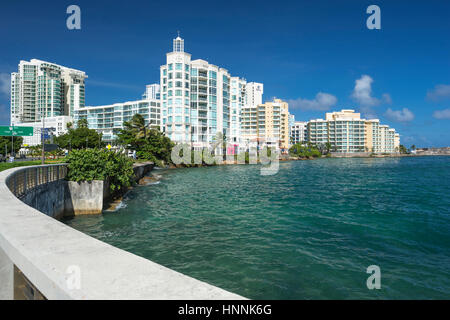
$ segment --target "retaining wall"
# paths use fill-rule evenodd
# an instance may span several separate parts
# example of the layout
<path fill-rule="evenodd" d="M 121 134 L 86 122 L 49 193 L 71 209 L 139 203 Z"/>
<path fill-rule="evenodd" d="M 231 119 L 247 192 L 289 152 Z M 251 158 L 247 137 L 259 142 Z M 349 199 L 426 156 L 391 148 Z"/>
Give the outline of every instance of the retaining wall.
<path fill-rule="evenodd" d="M 72 228 L 26 204 L 14 195 L 7 183 L 18 175 L 21 168 L 13 168 L 0 173 L 0 299 L 10 299 L 21 297 L 55 299 L 203 299 L 245 299 L 240 296 L 182 274 L 93 238 Z M 35 196 L 50 197 L 52 188 L 48 183 L 46 188 L 35 190 Z M 54 207 L 49 202 L 40 199 L 29 202 L 49 209 Z M 25 187 L 16 193 L 27 199 L 27 193 L 34 191 Z M 61 202 L 56 202 L 54 208 L 60 208 Z M 43 178 L 36 175 L 36 183 Z M 55 184 L 57 191 L 59 186 Z"/>

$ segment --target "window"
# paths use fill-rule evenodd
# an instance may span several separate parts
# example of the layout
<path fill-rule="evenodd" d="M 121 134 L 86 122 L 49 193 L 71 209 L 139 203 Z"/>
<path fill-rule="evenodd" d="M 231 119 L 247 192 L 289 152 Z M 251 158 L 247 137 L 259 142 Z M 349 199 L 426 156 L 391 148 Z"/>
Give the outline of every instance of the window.
<path fill-rule="evenodd" d="M 176 70 L 182 70 L 182 63 L 176 63 L 176 67 L 175 65 Z"/>
<path fill-rule="evenodd" d="M 169 72 L 170 71 L 173 70 L 173 64 L 169 64 L 168 67 Z"/>

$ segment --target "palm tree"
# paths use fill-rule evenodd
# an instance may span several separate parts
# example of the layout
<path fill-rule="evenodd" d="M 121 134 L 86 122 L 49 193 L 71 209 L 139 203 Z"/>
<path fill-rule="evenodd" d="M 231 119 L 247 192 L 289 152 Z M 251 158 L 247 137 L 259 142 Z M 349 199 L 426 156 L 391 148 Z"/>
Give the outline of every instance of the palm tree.
<path fill-rule="evenodd" d="M 147 131 L 148 129 L 145 123 L 145 120 L 141 114 L 135 114 L 132 118 L 130 124 L 131 128 L 136 132 L 136 137 L 137 139 L 142 138 L 146 139 L 147 135 Z"/>

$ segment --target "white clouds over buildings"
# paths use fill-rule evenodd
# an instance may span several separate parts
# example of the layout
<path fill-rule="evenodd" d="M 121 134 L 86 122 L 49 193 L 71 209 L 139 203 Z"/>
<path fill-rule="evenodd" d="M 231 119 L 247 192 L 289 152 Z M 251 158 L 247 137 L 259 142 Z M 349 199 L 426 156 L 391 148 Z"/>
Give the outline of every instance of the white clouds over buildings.
<path fill-rule="evenodd" d="M 355 85 L 351 97 L 360 107 L 360 111 L 368 118 L 376 118 L 376 113 L 372 108 L 383 103 L 391 104 L 392 100 L 390 95 L 386 93 L 382 95 L 381 99 L 377 98 L 372 95 L 372 88 L 373 78 L 368 75 L 363 75 L 355 81 Z"/>
<path fill-rule="evenodd" d="M 437 101 L 445 99 L 450 98 L 450 85 L 446 85 L 440 84 L 441 85 L 436 85 L 434 89 L 428 91 L 427 96 L 428 99 L 433 101 Z"/>
<path fill-rule="evenodd" d="M 288 101 L 290 109 L 299 109 L 303 111 L 309 110 L 312 111 L 328 111 L 331 107 L 335 106 L 337 102 L 337 98 L 333 95 L 327 93 L 319 92 L 315 97 L 315 98 L 311 100 L 300 98 L 293 100 Z"/>
<path fill-rule="evenodd" d="M 390 108 L 388 108 L 385 114 L 385 117 L 392 121 L 399 122 L 408 122 L 413 120 L 415 116 L 414 115 L 408 108 L 404 108 L 401 110 L 393 110 Z"/>
<path fill-rule="evenodd" d="M 362 106 L 367 107 L 371 107 L 379 104 L 380 103 L 378 99 L 372 96 L 372 87 L 373 80 L 370 76 L 366 75 L 362 75 L 361 78 L 356 80 L 354 89 L 352 95 L 353 100 L 354 100 Z"/>
<path fill-rule="evenodd" d="M 433 113 L 433 117 L 437 119 L 450 119 L 450 108 L 449 108 L 442 110 L 438 110 Z"/>

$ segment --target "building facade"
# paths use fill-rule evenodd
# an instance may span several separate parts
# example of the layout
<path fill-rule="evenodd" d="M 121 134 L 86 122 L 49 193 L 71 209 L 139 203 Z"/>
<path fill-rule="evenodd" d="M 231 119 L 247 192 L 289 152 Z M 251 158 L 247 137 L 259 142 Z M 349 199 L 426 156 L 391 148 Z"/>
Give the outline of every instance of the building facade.
<path fill-rule="evenodd" d="M 42 117 L 73 116 L 75 110 L 84 107 L 85 103 L 85 80 L 88 76 L 82 71 L 61 66 L 56 64 L 35 59 L 29 61 L 20 61 L 17 72 L 11 73 L 11 124 L 35 122 L 40 121 Z"/>
<path fill-rule="evenodd" d="M 243 108 L 241 116 L 241 127 L 242 139 L 247 147 L 253 147 L 257 146 L 262 147 L 266 146 L 273 147 L 282 151 L 287 151 L 290 142 L 289 129 L 289 118 L 288 103 L 279 99 L 275 99 L 271 102 L 268 102 L 254 106 L 248 106 Z"/>
<path fill-rule="evenodd" d="M 146 88 L 144 94 L 142 95 L 142 99 L 145 100 L 159 100 L 160 98 L 160 85 L 158 84 L 149 84 L 151 85 L 146 85 Z"/>
<path fill-rule="evenodd" d="M 293 144 L 302 143 L 307 142 L 307 122 L 301 121 L 295 121 L 290 128 L 291 134 L 290 132 L 291 144 Z"/>
<path fill-rule="evenodd" d="M 15 126 L 22 126 L 33 127 L 33 136 L 23 136 L 23 146 L 35 146 L 41 144 L 42 136 L 42 132 L 44 131 L 44 141 L 52 135 L 57 136 L 64 134 L 68 131 L 67 124 L 72 122 L 72 117 L 68 116 L 59 116 L 55 117 L 46 117 L 44 121 L 31 122 L 21 123 L 16 123 Z M 45 130 L 41 129 L 45 126 Z"/>
<path fill-rule="evenodd" d="M 173 51 L 166 54 L 166 63 L 160 67 L 160 77 L 162 121 L 162 129 L 171 140 L 177 143 L 186 143 L 195 149 L 200 149 L 214 145 L 221 136 L 231 145 L 230 153 L 236 153 L 242 146 L 240 119 L 242 110 L 247 106 L 249 102 L 262 100 L 262 85 L 249 84 L 243 79 L 231 76 L 228 70 L 212 64 L 203 59 L 192 60 L 189 53 L 184 52 L 184 40 L 178 36 L 173 42 Z M 221 153 L 221 147 L 216 150 Z"/>
<path fill-rule="evenodd" d="M 379 120 L 377 119 L 366 120 L 361 118 L 359 113 L 355 113 L 354 110 L 342 110 L 339 112 L 326 113 L 326 120 L 320 119 L 308 121 L 307 128 L 308 141 L 316 145 L 324 145 L 328 143 L 331 145 L 331 151 L 341 153 L 371 152 L 376 153 L 391 153 L 398 152 L 398 147 L 400 143 L 400 136 L 393 129 L 386 125 L 380 125 Z"/>
<path fill-rule="evenodd" d="M 117 138 L 117 135 L 123 127 L 123 122 L 132 120 L 133 115 L 138 113 L 142 115 L 145 121 L 145 124 L 151 127 L 161 129 L 161 114 L 160 101 L 155 99 L 149 99 L 145 100 L 140 100 L 101 106 L 88 106 L 75 111 L 74 120 L 74 127 L 80 119 L 86 119 L 88 123 L 88 128 L 96 130 L 103 135 L 102 140 L 111 143 Z"/>

